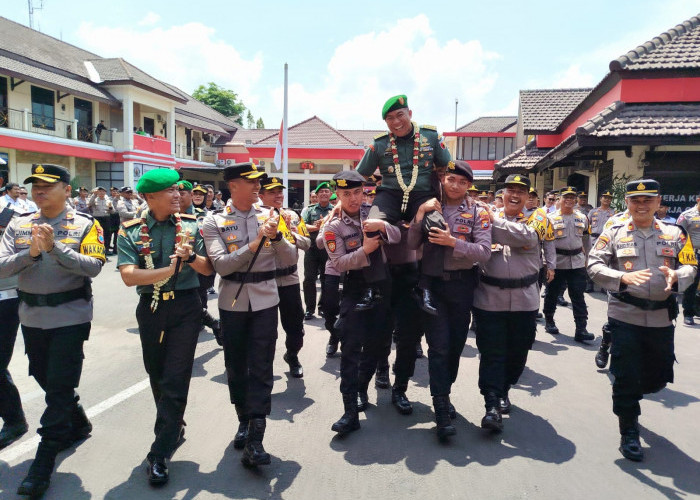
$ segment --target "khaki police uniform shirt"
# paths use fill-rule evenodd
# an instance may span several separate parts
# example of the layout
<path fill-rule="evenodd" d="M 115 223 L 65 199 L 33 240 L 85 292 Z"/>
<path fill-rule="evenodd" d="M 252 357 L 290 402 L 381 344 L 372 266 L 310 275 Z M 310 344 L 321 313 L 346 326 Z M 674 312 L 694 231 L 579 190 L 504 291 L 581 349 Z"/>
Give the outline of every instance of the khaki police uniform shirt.
<path fill-rule="evenodd" d="M 692 244 L 696 251 L 700 250 L 700 212 L 696 206 L 683 212 L 677 219 L 676 224 L 684 228 L 691 240 Z"/>
<path fill-rule="evenodd" d="M 355 270 L 360 270 L 370 264 L 368 255 L 362 250 L 363 238 L 362 223 L 368 216 L 370 205 L 363 204 L 360 209 L 360 213 L 355 217 L 351 217 L 343 211 L 340 218 L 333 218 L 323 226 L 323 234 L 324 246 L 333 265 L 334 270 L 338 273 Z M 381 235 L 382 241 L 389 244 L 399 243 L 400 239 L 400 231 L 398 227 L 385 223 L 386 235 Z M 382 251 L 382 259 L 387 261 L 381 246 L 378 250 Z"/>
<path fill-rule="evenodd" d="M 637 298 L 658 301 L 666 300 L 672 293 L 663 291 L 666 287 L 666 278 L 658 267 L 665 266 L 676 270 L 678 278 L 678 290 L 682 291 L 692 284 L 696 271 L 695 265 L 689 264 L 682 264 L 690 254 L 695 262 L 690 241 L 680 227 L 655 220 L 652 227 L 645 232 L 637 228 L 631 219 L 604 230 L 591 251 L 588 263 L 588 274 L 595 283 L 612 292 L 626 292 Z M 608 302 L 608 316 L 622 322 L 645 327 L 663 327 L 671 325 L 667 309 L 646 311 L 630 304 L 624 303 L 609 295 Z M 651 279 L 642 285 L 621 285 L 621 278 L 625 273 L 647 269 L 652 273 Z"/>
<path fill-rule="evenodd" d="M 538 274 L 541 267 L 541 254 L 540 237 L 535 228 L 528 225 L 525 217 L 507 217 L 503 215 L 495 218 L 492 224 L 492 238 L 491 255 L 488 260 L 480 263 L 481 272 L 486 276 L 503 279 L 520 279 L 534 274 Z M 536 281 L 525 288 L 502 288 L 480 282 L 474 296 L 474 307 L 488 311 L 536 311 L 539 307 L 539 287 Z"/>
<path fill-rule="evenodd" d="M 431 181 L 431 175 L 435 166 L 445 167 L 451 159 L 450 154 L 442 137 L 438 133 L 435 127 L 427 125 L 419 126 L 413 122 L 413 131 L 409 136 L 396 138 L 397 153 L 402 177 L 406 186 L 410 185 L 412 176 L 415 141 L 414 131 L 419 130 L 418 172 L 414 191 L 428 191 L 432 190 Z M 365 177 L 371 176 L 378 167 L 383 178 L 381 189 L 401 190 L 398 180 L 388 131 L 376 136 L 373 142 L 366 150 L 357 167 L 357 171 Z"/>
<path fill-rule="evenodd" d="M 299 217 L 292 209 L 286 209 L 282 209 L 280 217 L 284 215 L 289 215 L 291 224 L 290 233 L 292 233 L 285 236 L 294 245 L 293 252 L 275 253 L 275 264 L 277 270 L 285 269 L 298 264 L 299 250 L 306 251 L 311 247 L 311 239 L 296 232 L 299 224 Z M 275 278 L 278 287 L 300 284 L 299 278 L 298 269 L 291 274 Z M 261 205 L 261 209 L 265 212 L 269 213 L 270 207 Z"/>
<path fill-rule="evenodd" d="M 336 269 L 331 259 L 327 259 L 325 265 L 325 274 L 332 276 L 340 276 L 342 273 Z M 325 250 L 324 242 L 324 238 L 323 236 L 325 223 L 320 229 L 315 240 L 316 247 L 321 250 Z"/>
<path fill-rule="evenodd" d="M 136 218 L 140 205 L 135 199 L 128 200 L 122 196 L 117 205 L 117 210 L 119 214 L 121 223 Z"/>
<path fill-rule="evenodd" d="M 570 250 L 581 249 L 585 250 L 589 240 L 589 222 L 587 217 L 582 213 L 575 209 L 572 214 L 565 215 L 558 210 L 548 216 L 553 227 L 556 249 Z M 576 269 L 585 267 L 586 263 L 586 254 L 585 251 L 575 255 L 568 255 L 556 254 L 556 269 Z"/>
<path fill-rule="evenodd" d="M 260 227 L 269 216 L 269 211 L 254 206 L 247 212 L 238 211 L 230 198 L 221 213 L 209 213 L 204 220 L 202 229 L 207 252 L 215 270 L 222 277 L 234 272 L 245 273 L 254 255 L 248 244 L 256 239 Z M 276 279 L 273 277 L 268 280 L 255 283 L 246 283 L 234 307 L 232 304 L 241 282 L 224 279 L 220 279 L 218 306 L 223 310 L 240 312 L 257 311 L 276 306 L 279 302 Z M 250 272 L 264 272 L 276 270 L 275 254 L 279 253 L 291 259 L 297 250 L 284 237 L 277 241 L 266 240 Z"/>
<path fill-rule="evenodd" d="M 101 198 L 95 194 L 92 194 L 88 201 L 88 206 L 92 213 L 93 217 L 106 217 L 112 214 L 115 210 L 112 202 L 109 197 L 105 196 Z"/>
<path fill-rule="evenodd" d="M 613 209 L 605 209 L 601 207 L 592 210 L 588 213 L 588 217 L 590 225 L 591 231 L 590 229 L 591 234 L 596 235 L 600 235 L 603 231 L 606 223 L 614 214 Z"/>
<path fill-rule="evenodd" d="M 18 274 L 18 287 L 21 291 L 34 294 L 50 294 L 70 291 L 83 287 L 99 274 L 105 261 L 104 237 L 101 226 L 90 215 L 81 213 L 72 208 L 65 210 L 55 218 L 49 219 L 43 216 L 41 212 L 15 217 L 7 228 L 0 243 L 0 279 Z M 92 300 L 78 299 L 55 307 L 41 306 L 31 307 L 20 301 L 19 315 L 22 325 L 35 328 L 48 329 L 85 323 L 92 321 Z M 33 260 L 29 253 L 32 225 L 44 223 L 51 225 L 54 231 L 54 247 L 49 253 L 42 251 L 40 260 Z"/>
<path fill-rule="evenodd" d="M 451 271 L 471 269 L 477 263 L 485 263 L 491 257 L 491 225 L 488 211 L 472 202 L 464 201 L 460 206 L 452 206 L 444 205 L 442 214 L 453 237 L 457 240 L 454 247 L 445 246 L 444 259 L 444 271 Z M 418 222 L 413 221 L 409 227 L 408 242 L 409 247 L 416 249 L 421 246 L 424 241 L 422 226 L 424 221 Z"/>
<path fill-rule="evenodd" d="M 0 300 L 7 300 L 17 297 L 16 292 L 18 279 L 17 275 L 4 278 L 0 278 Z M 0 224 L 0 242 L 5 231 L 6 227 L 1 221 Z M 17 214 L 12 209 L 8 209 L 12 215 L 10 216 L 14 218 Z M 0 199 L 0 212 L 2 212 L 4 208 L 2 201 Z M 10 222 L 6 223 L 9 225 Z"/>

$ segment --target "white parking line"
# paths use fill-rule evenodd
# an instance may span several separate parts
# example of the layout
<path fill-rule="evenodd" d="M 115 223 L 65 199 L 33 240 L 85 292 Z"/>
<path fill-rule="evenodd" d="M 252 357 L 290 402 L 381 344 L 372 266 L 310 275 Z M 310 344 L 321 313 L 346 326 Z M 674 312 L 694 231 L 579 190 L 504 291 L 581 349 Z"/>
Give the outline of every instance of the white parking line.
<path fill-rule="evenodd" d="M 109 398 L 86 410 L 87 417 L 92 418 L 109 409 L 115 406 L 150 386 L 148 378 L 137 383 Z M 37 435 L 32 438 L 15 445 L 0 453 L 0 461 L 9 462 L 13 461 L 22 456 L 35 450 L 40 442 L 41 437 Z"/>

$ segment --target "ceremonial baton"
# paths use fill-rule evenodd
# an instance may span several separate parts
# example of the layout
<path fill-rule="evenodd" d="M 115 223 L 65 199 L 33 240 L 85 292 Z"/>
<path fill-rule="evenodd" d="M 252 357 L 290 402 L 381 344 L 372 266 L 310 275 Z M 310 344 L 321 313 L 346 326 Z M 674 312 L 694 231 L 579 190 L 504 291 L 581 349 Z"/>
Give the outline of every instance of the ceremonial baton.
<path fill-rule="evenodd" d="M 181 257 L 177 257 L 176 264 L 176 269 L 173 276 L 173 289 L 174 291 L 175 287 L 180 270 L 182 262 L 182 258 Z M 181 243 L 182 245 L 182 241 L 189 241 L 190 232 L 191 231 L 187 230 L 182 240 L 181 239 Z"/>

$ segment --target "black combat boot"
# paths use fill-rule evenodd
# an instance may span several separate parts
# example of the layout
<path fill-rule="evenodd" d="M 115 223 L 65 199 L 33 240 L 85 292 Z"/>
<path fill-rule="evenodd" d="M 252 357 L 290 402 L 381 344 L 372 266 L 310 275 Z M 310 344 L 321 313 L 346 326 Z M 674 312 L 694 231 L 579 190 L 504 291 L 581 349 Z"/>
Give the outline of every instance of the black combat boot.
<path fill-rule="evenodd" d="M 450 419 L 454 420 L 457 416 L 456 408 L 454 406 L 451 402 L 451 401 L 448 395 L 448 408 Z"/>
<path fill-rule="evenodd" d="M 333 357 L 336 353 L 338 350 L 338 338 L 331 334 L 328 343 L 326 347 L 326 356 L 329 357 Z"/>
<path fill-rule="evenodd" d="M 560 332 L 556 325 L 554 321 L 553 315 L 547 314 L 545 312 L 545 332 L 553 335 L 560 334 Z"/>
<path fill-rule="evenodd" d="M 438 312 L 432 293 L 428 288 L 424 288 L 426 289 L 422 289 L 422 299 L 420 302 L 421 309 L 427 313 L 431 315 L 437 316 Z"/>
<path fill-rule="evenodd" d="M 5 448 L 19 439 L 28 431 L 28 425 L 24 416 L 22 413 L 21 418 L 17 423 L 11 424 L 7 422 L 4 423 L 0 432 L 0 449 Z"/>
<path fill-rule="evenodd" d="M 382 389 L 386 389 L 390 387 L 389 372 L 388 366 L 385 368 L 377 368 L 375 375 L 375 387 Z"/>
<path fill-rule="evenodd" d="M 364 311 L 369 310 L 373 308 L 381 301 L 381 297 L 379 293 L 375 288 L 371 287 L 367 287 L 363 292 L 362 296 L 359 302 L 355 305 L 354 310 L 357 311 Z"/>
<path fill-rule="evenodd" d="M 602 341 L 598 351 L 595 357 L 595 363 L 598 368 L 602 369 L 606 367 L 609 359 L 609 351 L 610 345 L 608 342 Z"/>
<path fill-rule="evenodd" d="M 161 486 L 167 483 L 169 478 L 169 473 L 165 458 L 149 453 L 147 456 L 147 471 L 149 484 L 153 486 Z"/>
<path fill-rule="evenodd" d="M 298 359 L 297 354 L 293 354 L 289 352 L 286 352 L 283 357 L 283 360 L 289 365 L 290 371 L 291 376 L 295 378 L 302 378 L 304 374 L 303 373 L 303 368 Z"/>
<path fill-rule="evenodd" d="M 249 421 L 248 432 L 248 436 L 241 461 L 246 466 L 251 467 L 270 464 L 271 461 L 270 456 L 265 450 L 262 443 L 264 436 L 266 425 L 266 421 L 264 417 L 254 417 Z"/>
<path fill-rule="evenodd" d="M 238 429 L 234 437 L 233 444 L 235 449 L 243 449 L 245 445 L 248 435 L 248 427 L 250 418 L 245 413 L 243 409 L 243 405 L 235 405 L 235 407 L 239 423 Z"/>
<path fill-rule="evenodd" d="M 481 422 L 481 427 L 495 432 L 501 432 L 503 428 L 502 418 L 500 410 L 500 399 L 495 393 L 489 393 L 484 396 L 486 412 Z"/>
<path fill-rule="evenodd" d="M 339 420 L 332 425 L 332 430 L 338 433 L 339 436 L 343 436 L 360 428 L 357 406 L 357 398 L 355 394 L 343 394 L 343 401 L 345 413 L 343 415 Z"/>
<path fill-rule="evenodd" d="M 574 340 L 577 342 L 584 343 L 592 340 L 596 337 L 593 334 L 587 331 L 587 320 L 584 318 L 574 318 L 576 327 L 575 331 Z"/>
<path fill-rule="evenodd" d="M 450 436 L 456 435 L 456 428 L 452 425 L 449 413 L 449 396 L 433 396 L 433 403 L 435 416 L 437 427 L 437 435 L 439 440 L 444 441 Z"/>
<path fill-rule="evenodd" d="M 61 448 L 62 442 L 42 439 L 38 447 L 34 461 L 30 467 L 27 475 L 22 482 L 17 490 L 17 494 L 29 496 L 33 498 L 40 498 L 50 485 L 50 478 L 55 466 L 55 459 Z"/>
<path fill-rule="evenodd" d="M 71 422 L 72 426 L 70 436 L 66 441 L 62 441 L 61 444 L 60 451 L 67 449 L 77 442 L 81 441 L 89 437 L 93 427 L 86 414 L 83 407 L 78 403 L 76 403 L 71 416 Z"/>
<path fill-rule="evenodd" d="M 221 330 L 220 320 L 215 318 L 204 308 L 202 311 L 202 321 L 203 325 L 211 329 L 216 341 L 219 346 L 223 345 L 222 339 Z"/>
<path fill-rule="evenodd" d="M 499 398 L 499 405 L 498 407 L 499 411 L 502 415 L 507 414 L 509 414 L 511 410 L 511 403 L 507 391 L 504 398 Z"/>
<path fill-rule="evenodd" d="M 364 412 L 369 405 L 368 400 L 368 392 L 369 380 L 362 380 L 362 378 L 359 382 L 357 398 L 357 412 Z"/>
<path fill-rule="evenodd" d="M 407 386 L 407 382 L 400 382 L 396 380 L 392 389 L 392 403 L 396 408 L 399 413 L 403 415 L 408 415 L 412 413 L 413 409 L 411 404 L 406 395 Z"/>
<path fill-rule="evenodd" d="M 621 436 L 621 440 L 619 450 L 626 459 L 639 462 L 643 460 L 644 455 L 639 438 L 638 420 L 636 416 L 630 417 L 619 416 L 619 427 Z"/>

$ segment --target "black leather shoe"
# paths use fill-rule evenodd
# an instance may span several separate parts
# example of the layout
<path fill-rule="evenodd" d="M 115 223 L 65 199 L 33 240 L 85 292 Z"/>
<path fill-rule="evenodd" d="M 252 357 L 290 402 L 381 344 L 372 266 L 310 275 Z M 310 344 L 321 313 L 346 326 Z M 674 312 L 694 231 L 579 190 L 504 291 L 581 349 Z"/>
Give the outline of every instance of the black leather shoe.
<path fill-rule="evenodd" d="M 234 449 L 243 449 L 248 436 L 248 420 L 244 420 L 239 422 L 239 426 L 237 431 L 234 437 L 233 443 Z"/>
<path fill-rule="evenodd" d="M 5 448 L 19 439 L 28 431 L 28 425 L 26 421 L 23 421 L 17 424 L 9 425 L 5 423 L 0 431 L 0 449 Z"/>
<path fill-rule="evenodd" d="M 448 412 L 450 419 L 454 420 L 455 419 L 457 418 L 457 414 L 456 410 L 454 406 L 450 401 L 448 404 Z"/>
<path fill-rule="evenodd" d="M 368 396 L 367 392 L 358 392 L 357 399 L 357 411 L 360 412 L 364 412 L 367 408 L 369 404 L 368 401 Z"/>
<path fill-rule="evenodd" d="M 369 287 L 364 290 L 362 297 L 359 302 L 355 305 L 354 310 L 357 311 L 364 311 L 369 310 L 375 307 L 381 299 L 377 296 L 376 292 L 373 288 Z"/>
<path fill-rule="evenodd" d="M 583 343 L 594 340 L 595 336 L 584 328 L 577 328 L 575 332 L 574 339 L 577 342 Z"/>
<path fill-rule="evenodd" d="M 504 398 L 499 398 L 499 411 L 502 415 L 505 414 L 509 414 L 511 410 L 511 403 L 507 394 Z"/>
<path fill-rule="evenodd" d="M 421 342 L 419 341 L 416 345 L 416 359 L 420 359 L 421 358 L 424 356 L 424 351 L 423 351 Z"/>
<path fill-rule="evenodd" d="M 437 311 L 432 293 L 429 289 L 422 289 L 422 300 L 420 304 L 421 309 L 425 312 L 432 315 L 437 316 L 438 312 Z"/>
<path fill-rule="evenodd" d="M 390 387 L 389 372 L 388 368 L 384 368 L 382 369 L 377 369 L 375 376 L 375 387 L 382 389 L 386 389 Z"/>
<path fill-rule="evenodd" d="M 553 319 L 545 316 L 545 332 L 551 334 L 556 335 L 560 334 L 560 332 Z"/>
<path fill-rule="evenodd" d="M 619 450 L 625 458 L 629 460 L 639 462 L 643 460 L 644 456 L 643 450 L 640 442 L 638 433 L 633 431 L 629 431 L 622 434 Z"/>
<path fill-rule="evenodd" d="M 343 436 L 361 428 L 358 415 L 357 406 L 357 399 L 355 395 L 351 394 L 343 394 L 343 400 L 345 412 L 341 418 L 333 424 L 331 430 L 339 434 L 337 436 Z"/>
<path fill-rule="evenodd" d="M 433 403 L 437 428 L 437 436 L 439 440 L 445 442 L 447 438 L 456 434 L 456 428 L 452 425 L 449 413 L 449 396 L 433 396 Z"/>
<path fill-rule="evenodd" d="M 291 376 L 295 378 L 303 378 L 303 370 L 302 366 L 299 361 L 297 355 L 292 355 L 288 352 L 284 354 L 283 359 L 289 366 Z"/>
<path fill-rule="evenodd" d="M 481 428 L 490 430 L 494 432 L 501 432 L 503 429 L 502 417 L 499 411 L 496 407 L 492 407 L 487 410 L 485 415 L 482 419 L 481 424 Z"/>
<path fill-rule="evenodd" d="M 326 356 L 329 357 L 333 357 L 336 353 L 338 350 L 338 341 L 335 339 L 331 338 L 328 343 L 326 347 Z"/>
<path fill-rule="evenodd" d="M 412 413 L 413 409 L 412 405 L 406 396 L 405 389 L 393 388 L 392 391 L 392 403 L 396 408 L 399 413 L 403 415 L 408 415 Z"/>
<path fill-rule="evenodd" d="M 604 369 L 607 365 L 609 358 L 609 344 L 601 343 L 599 350 L 595 357 L 595 361 L 597 368 Z"/>
<path fill-rule="evenodd" d="M 55 458 L 60 449 L 62 443 L 60 441 L 46 440 L 42 439 L 38 446 L 35 458 L 30 467 L 27 475 L 21 483 L 16 492 L 20 495 L 24 495 L 39 499 L 48 488 L 50 483 L 50 478 L 55 466 Z"/>
<path fill-rule="evenodd" d="M 544 317 L 542 313 L 541 312 L 537 312 L 536 317 L 536 319 L 543 319 Z"/>
<path fill-rule="evenodd" d="M 241 460 L 244 466 L 253 467 L 260 465 L 267 465 L 271 463 L 271 457 L 265 450 L 262 443 L 264 436 L 266 426 L 266 422 L 265 418 L 253 418 L 249 420 L 248 432 L 248 436 L 243 454 Z"/>
<path fill-rule="evenodd" d="M 147 457 L 148 464 L 147 471 L 149 484 L 156 486 L 160 486 L 166 484 L 169 478 L 167 466 L 163 457 L 157 457 L 149 453 Z"/>
<path fill-rule="evenodd" d="M 568 301 L 566 301 L 562 296 L 558 296 L 560 297 L 557 297 L 557 303 L 560 307 L 561 306 L 565 307 L 569 305 Z"/>
<path fill-rule="evenodd" d="M 304 315 L 304 320 L 310 320 L 314 318 L 313 313 L 309 311 L 306 311 Z"/>
<path fill-rule="evenodd" d="M 695 325 L 694 318 L 689 316 L 684 316 L 684 324 L 688 326 L 692 326 Z"/>
<path fill-rule="evenodd" d="M 37 498 L 41 498 L 48 488 L 50 484 L 50 477 L 39 476 L 30 474 L 23 480 L 17 490 L 17 494 L 31 497 L 32 499 Z"/>

